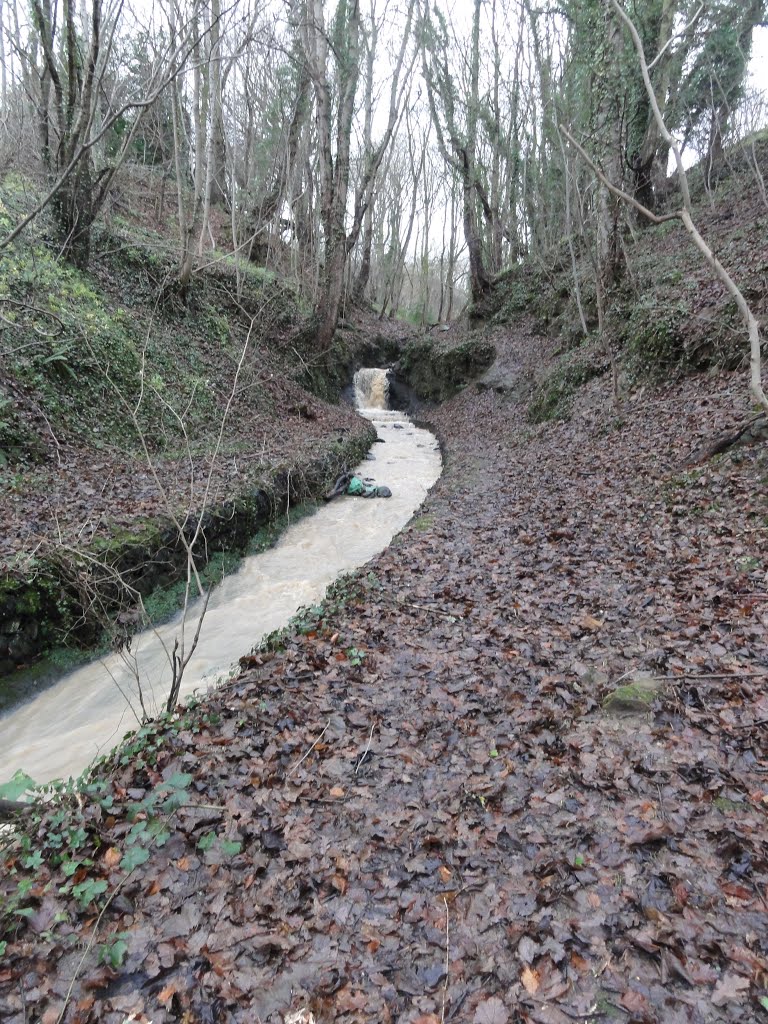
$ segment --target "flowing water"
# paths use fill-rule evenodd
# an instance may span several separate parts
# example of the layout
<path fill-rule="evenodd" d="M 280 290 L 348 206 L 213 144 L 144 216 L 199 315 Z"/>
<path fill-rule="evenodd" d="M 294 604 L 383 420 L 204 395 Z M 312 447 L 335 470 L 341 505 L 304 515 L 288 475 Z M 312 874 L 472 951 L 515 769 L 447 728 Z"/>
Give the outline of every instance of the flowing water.
<path fill-rule="evenodd" d="M 441 458 L 434 435 L 413 425 L 404 414 L 387 410 L 388 384 L 385 370 L 362 370 L 355 377 L 356 400 L 361 412 L 373 421 L 383 444 L 373 444 L 374 461 L 364 461 L 356 471 L 390 487 L 394 495 L 388 499 L 338 498 L 286 530 L 274 548 L 248 558 L 212 592 L 197 647 L 184 674 L 181 696 L 205 690 L 228 676 L 237 659 L 254 647 L 263 636 L 285 625 L 299 607 L 317 602 L 334 578 L 365 563 L 382 550 L 410 518 L 441 473 Z M 134 637 L 129 656 L 114 654 L 77 670 L 0 720 L 0 783 L 21 768 L 38 782 L 80 774 L 95 757 L 108 751 L 129 730 L 136 727 L 141 713 L 136 675 L 148 713 L 162 709 L 170 682 L 169 653 L 182 630 L 179 616 L 167 624 Z M 194 634 L 199 608 L 192 609 L 186 630 L 187 649 Z"/>

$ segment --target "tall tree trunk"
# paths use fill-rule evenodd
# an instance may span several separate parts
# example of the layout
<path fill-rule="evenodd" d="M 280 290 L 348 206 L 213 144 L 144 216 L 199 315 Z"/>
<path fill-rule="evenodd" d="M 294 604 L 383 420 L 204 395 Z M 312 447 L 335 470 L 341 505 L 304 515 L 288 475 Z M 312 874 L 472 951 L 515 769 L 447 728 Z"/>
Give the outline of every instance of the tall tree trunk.
<path fill-rule="evenodd" d="M 609 126 L 604 145 L 604 162 L 608 179 L 619 184 L 623 181 L 624 160 L 623 156 L 621 94 L 621 69 L 623 65 L 623 41 L 621 27 L 610 6 L 610 0 L 606 0 L 606 14 L 608 74 L 603 95 L 603 116 Z M 624 276 L 624 252 L 620 237 L 622 212 L 622 203 L 613 192 L 601 184 L 599 202 L 599 243 L 601 274 L 603 289 L 608 294 Z"/>
<path fill-rule="evenodd" d="M 478 229 L 476 211 L 475 178 L 476 172 L 477 126 L 479 111 L 480 16 L 482 0 L 475 0 L 472 27 L 470 85 L 467 136 L 467 144 L 462 156 L 463 178 L 463 197 L 464 201 L 463 220 L 469 259 L 472 298 L 477 301 L 490 291 L 491 282 L 485 267 L 482 240 Z"/>

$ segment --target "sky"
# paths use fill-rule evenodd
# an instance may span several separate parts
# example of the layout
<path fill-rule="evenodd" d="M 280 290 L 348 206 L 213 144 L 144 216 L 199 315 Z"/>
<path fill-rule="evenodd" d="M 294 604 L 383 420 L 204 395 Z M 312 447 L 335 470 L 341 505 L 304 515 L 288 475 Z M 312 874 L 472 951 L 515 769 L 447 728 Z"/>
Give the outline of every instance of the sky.
<path fill-rule="evenodd" d="M 755 88 L 768 92 L 768 27 L 763 27 L 755 30 L 753 37 L 753 48 L 750 66 L 750 84 Z"/>

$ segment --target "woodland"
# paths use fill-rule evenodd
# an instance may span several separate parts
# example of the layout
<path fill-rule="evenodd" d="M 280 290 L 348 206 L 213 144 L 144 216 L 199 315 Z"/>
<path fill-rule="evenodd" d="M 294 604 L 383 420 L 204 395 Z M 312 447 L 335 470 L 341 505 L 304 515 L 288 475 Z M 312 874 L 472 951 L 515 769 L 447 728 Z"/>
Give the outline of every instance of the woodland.
<path fill-rule="evenodd" d="M 111 650 L 130 660 L 133 635 L 182 611 L 180 637 L 167 653 L 173 680 L 158 712 L 142 707 L 135 730 L 74 780 L 0 779 L 0 1020 L 14 1024 L 218 1023 L 703 1024 L 768 1022 L 768 412 L 761 347 L 768 316 L 768 98 L 756 54 L 768 28 L 767 0 L 162 0 L 0 0 L 0 711 L 0 749 L 10 740 L 14 707 L 82 661 Z M 392 400 L 440 440 L 444 473 L 406 528 L 377 556 L 240 658 L 236 673 L 218 689 L 180 701 L 180 683 L 205 624 L 206 594 L 247 552 L 274 543 L 286 512 L 310 513 L 337 476 L 374 451 L 375 431 L 349 400 L 355 370 L 387 366 Z"/>

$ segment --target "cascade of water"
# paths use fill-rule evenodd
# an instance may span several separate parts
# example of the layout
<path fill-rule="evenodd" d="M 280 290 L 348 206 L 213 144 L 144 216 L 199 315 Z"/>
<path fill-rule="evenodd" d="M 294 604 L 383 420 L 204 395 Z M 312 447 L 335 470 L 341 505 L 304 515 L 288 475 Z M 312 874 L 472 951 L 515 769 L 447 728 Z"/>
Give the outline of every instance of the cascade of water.
<path fill-rule="evenodd" d="M 355 404 L 358 409 L 381 409 L 385 410 L 389 408 L 389 370 L 379 368 L 362 368 L 355 373 L 354 380 Z"/>

